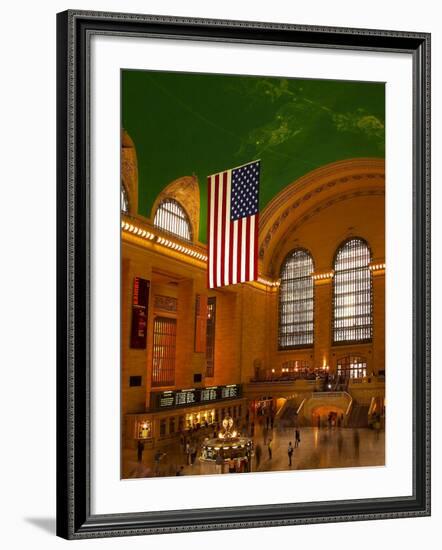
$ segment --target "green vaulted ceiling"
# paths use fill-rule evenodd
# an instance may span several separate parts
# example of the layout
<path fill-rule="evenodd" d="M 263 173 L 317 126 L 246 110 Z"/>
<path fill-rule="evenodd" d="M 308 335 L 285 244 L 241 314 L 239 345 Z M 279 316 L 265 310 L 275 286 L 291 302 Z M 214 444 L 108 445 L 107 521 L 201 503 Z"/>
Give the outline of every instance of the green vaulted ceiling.
<path fill-rule="evenodd" d="M 140 71 L 122 71 L 122 125 L 133 140 L 137 151 L 139 175 L 139 213 L 148 217 L 157 194 L 170 182 L 180 177 L 195 174 L 198 178 L 201 195 L 200 241 L 206 242 L 207 175 L 261 158 L 260 209 L 286 185 L 310 171 L 333 161 L 358 157 L 384 157 L 385 143 L 385 91 L 383 83 L 290 79 Z"/>

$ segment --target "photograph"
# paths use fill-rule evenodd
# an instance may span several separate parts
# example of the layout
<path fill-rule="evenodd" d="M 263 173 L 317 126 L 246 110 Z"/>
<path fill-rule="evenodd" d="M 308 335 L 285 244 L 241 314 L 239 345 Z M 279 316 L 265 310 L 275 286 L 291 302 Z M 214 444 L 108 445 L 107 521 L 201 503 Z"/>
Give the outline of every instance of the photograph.
<path fill-rule="evenodd" d="M 414 29 L 386 30 L 379 22 L 372 27 L 287 23 L 152 14 L 67 10 L 57 15 L 57 535 L 68 540 L 330 523 L 421 517 L 431 514 L 430 359 L 430 33 Z"/>
<path fill-rule="evenodd" d="M 121 479 L 250 473 L 258 480 L 265 473 L 341 468 L 384 467 L 386 463 L 386 426 L 385 293 L 386 251 L 385 191 L 386 82 L 315 79 L 132 69 L 121 68 L 121 272 L 108 275 L 121 278 L 120 310 L 121 374 Z"/>
<path fill-rule="evenodd" d="M 2 94 L 5 162 L 1 288 L 3 389 L 2 539 L 5 550 L 65 550 L 67 542 L 115 550 L 138 550 L 160 543 L 161 550 L 275 549 L 289 545 L 332 550 L 416 549 L 440 538 L 442 519 L 442 399 L 437 398 L 442 376 L 430 335 L 442 333 L 442 185 L 442 155 L 441 108 L 435 98 L 442 89 L 442 31 L 437 0 L 417 4 L 369 3 L 369 9 L 358 9 L 348 0 L 218 2 L 169 0 L 60 3 L 5 2 Z M 30 329 L 23 318 L 30 312 Z"/>

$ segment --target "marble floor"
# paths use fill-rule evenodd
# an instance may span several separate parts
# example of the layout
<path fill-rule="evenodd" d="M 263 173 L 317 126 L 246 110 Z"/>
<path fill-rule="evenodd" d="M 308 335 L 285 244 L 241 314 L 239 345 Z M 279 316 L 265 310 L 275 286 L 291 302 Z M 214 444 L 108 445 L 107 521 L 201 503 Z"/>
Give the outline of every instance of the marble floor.
<path fill-rule="evenodd" d="M 294 445 L 294 428 L 278 428 L 274 429 L 266 431 L 260 428 L 256 430 L 253 438 L 255 447 L 260 446 L 262 451 L 260 460 L 258 464 L 255 456 L 252 460 L 252 471 L 277 471 L 306 469 L 375 466 L 385 465 L 385 433 L 382 431 L 378 433 L 371 429 L 333 428 L 301 428 L 301 441 L 299 447 L 294 449 L 291 468 L 289 464 L 287 450 L 290 440 Z M 136 450 L 123 450 L 123 478 L 137 478 L 159 476 L 174 476 L 179 469 L 183 475 L 198 475 L 203 473 L 198 457 L 193 466 L 187 464 L 187 457 L 178 443 L 173 443 L 163 449 L 164 455 L 157 469 L 154 459 L 154 451 L 144 451 L 142 463 L 137 462 Z M 267 444 L 270 437 L 273 445 L 271 460 L 268 455 Z M 198 440 L 198 446 L 204 437 L 204 433 Z"/>

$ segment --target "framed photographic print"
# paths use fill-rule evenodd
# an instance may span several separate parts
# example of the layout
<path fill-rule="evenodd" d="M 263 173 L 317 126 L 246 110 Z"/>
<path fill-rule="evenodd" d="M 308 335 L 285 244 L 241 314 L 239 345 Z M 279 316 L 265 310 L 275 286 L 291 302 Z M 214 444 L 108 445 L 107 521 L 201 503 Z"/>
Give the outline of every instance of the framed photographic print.
<path fill-rule="evenodd" d="M 67 539 L 421 516 L 430 514 L 430 38 L 428 34 L 110 13 L 69 11 L 57 14 L 58 215 L 57 534 Z"/>

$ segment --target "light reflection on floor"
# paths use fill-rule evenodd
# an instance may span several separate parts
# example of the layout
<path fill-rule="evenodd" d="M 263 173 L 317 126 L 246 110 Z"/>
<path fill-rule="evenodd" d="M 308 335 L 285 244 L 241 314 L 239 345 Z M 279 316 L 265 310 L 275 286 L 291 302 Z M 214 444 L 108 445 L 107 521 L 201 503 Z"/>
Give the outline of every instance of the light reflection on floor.
<path fill-rule="evenodd" d="M 385 464 L 385 435 L 383 431 L 377 433 L 372 429 L 331 428 L 301 428 L 301 440 L 300 447 L 296 448 L 292 460 L 292 467 L 288 466 L 287 446 L 290 440 L 294 445 L 294 429 L 290 428 L 281 429 L 277 428 L 267 433 L 259 429 L 255 432 L 254 443 L 261 446 L 262 454 L 259 466 L 252 458 L 252 471 L 284 471 L 288 470 L 367 466 L 380 466 Z M 165 455 L 160 464 L 158 475 L 163 476 L 174 476 L 181 466 L 185 466 L 181 472 L 185 475 L 201 475 L 201 468 L 198 458 L 193 466 L 186 465 L 187 457 L 178 443 L 174 442 L 164 449 Z M 123 478 L 132 478 L 151 477 L 156 475 L 153 456 L 154 451 L 144 451 L 142 463 L 136 463 L 136 450 L 124 450 L 123 455 L 124 463 Z M 269 437 L 273 440 L 273 454 L 272 459 L 268 459 L 267 444 Z"/>

